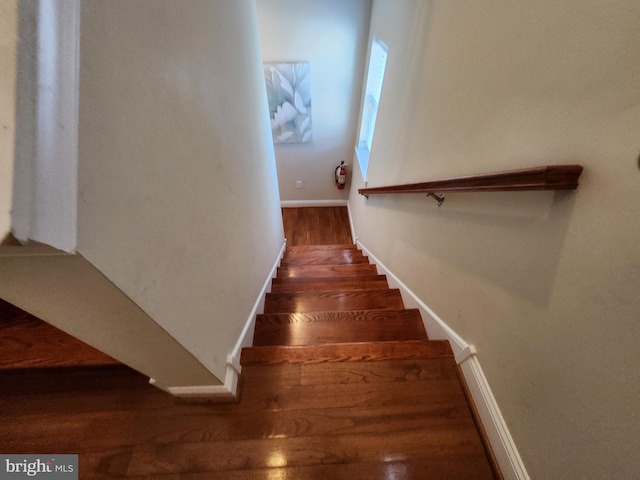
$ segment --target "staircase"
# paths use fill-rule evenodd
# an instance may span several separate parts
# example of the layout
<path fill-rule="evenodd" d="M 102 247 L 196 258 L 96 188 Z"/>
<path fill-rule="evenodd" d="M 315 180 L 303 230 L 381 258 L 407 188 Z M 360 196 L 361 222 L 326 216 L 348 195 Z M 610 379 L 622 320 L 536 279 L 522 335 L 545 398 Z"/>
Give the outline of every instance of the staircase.
<path fill-rule="evenodd" d="M 243 402 L 263 389 L 266 381 L 280 388 L 269 396 L 270 410 L 282 416 L 274 422 L 273 438 L 284 438 L 273 466 L 295 465 L 299 474 L 315 472 L 310 478 L 387 478 L 487 479 L 502 478 L 495 464 L 487 453 L 463 388 L 449 342 L 429 339 L 418 310 L 405 309 L 399 290 L 389 288 L 387 281 L 358 249 L 349 245 L 289 246 L 265 301 L 264 314 L 257 316 L 253 346 L 243 350 L 241 360 L 243 367 Z M 297 427 L 278 430 L 278 425 L 293 421 Z M 312 415 L 291 418 L 291 410 Z"/>
<path fill-rule="evenodd" d="M 451 479 L 486 479 L 501 478 L 487 456 L 447 342 L 429 340 L 417 310 L 405 310 L 398 291 L 388 288 L 387 282 L 359 251 L 350 246 L 326 246 L 318 247 L 290 247 L 265 302 L 265 313 L 257 317 L 254 346 L 242 352 L 242 398 L 238 404 L 186 404 L 148 384 L 148 378 L 80 345 L 74 339 L 0 301 L 0 451 L 9 454 L 64 452 L 79 454 L 81 478 L 248 480 L 284 478 L 300 480 Z"/>

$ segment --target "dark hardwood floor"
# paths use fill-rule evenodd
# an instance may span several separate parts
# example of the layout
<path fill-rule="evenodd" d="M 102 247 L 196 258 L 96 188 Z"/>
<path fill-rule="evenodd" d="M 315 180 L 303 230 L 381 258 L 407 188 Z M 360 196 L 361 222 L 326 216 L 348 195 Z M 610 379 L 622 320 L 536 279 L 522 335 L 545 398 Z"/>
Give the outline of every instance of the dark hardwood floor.
<path fill-rule="evenodd" d="M 80 366 L 118 365 L 117 361 L 43 321 L 27 313 L 0 298 L 0 370 L 24 368 Z"/>
<path fill-rule="evenodd" d="M 484 445 L 448 342 L 429 340 L 418 311 L 405 309 L 397 294 L 356 249 L 349 246 L 348 219 L 346 233 L 317 232 L 305 226 L 321 223 L 315 212 L 309 212 L 315 219 L 302 222 L 304 234 L 287 236 L 290 246 L 267 300 L 268 310 L 256 319 L 255 346 L 242 352 L 242 401 L 230 404 L 186 403 L 148 384 L 147 378 L 84 345 L 4 302 L 0 307 L 0 453 L 78 453 L 80 479 L 200 479 L 204 480 L 311 479 L 489 479 L 501 477 Z M 291 247 L 293 241 L 320 241 L 338 237 L 337 245 Z M 343 218 L 328 228 L 345 228 Z M 20 322 L 27 339 L 20 339 Z M 295 214 L 304 219 L 304 210 Z"/>
<path fill-rule="evenodd" d="M 347 211 L 347 207 L 305 207 L 301 208 L 282 208 L 285 237 L 289 246 L 310 245 L 321 245 L 352 244 L 350 225 Z"/>

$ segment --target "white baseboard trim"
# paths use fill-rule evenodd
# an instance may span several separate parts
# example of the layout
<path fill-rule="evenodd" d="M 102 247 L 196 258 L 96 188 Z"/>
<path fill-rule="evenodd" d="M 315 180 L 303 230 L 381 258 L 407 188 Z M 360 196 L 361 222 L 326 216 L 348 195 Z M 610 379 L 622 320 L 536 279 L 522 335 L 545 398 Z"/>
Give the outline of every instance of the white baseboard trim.
<path fill-rule="evenodd" d="M 159 383 L 154 379 L 150 378 L 149 383 L 174 396 L 182 398 L 193 399 L 208 399 L 218 401 L 233 401 L 237 400 L 237 394 L 239 378 L 238 374 L 232 366 L 228 365 L 224 384 L 218 385 L 204 385 L 182 386 L 166 386 Z"/>
<path fill-rule="evenodd" d="M 220 385 L 169 386 L 162 385 L 151 377 L 149 383 L 177 397 L 196 399 L 209 399 L 214 401 L 237 400 L 238 394 L 239 377 L 242 369 L 240 359 L 242 348 L 250 347 L 253 342 L 256 315 L 264 311 L 265 294 L 270 291 L 272 278 L 276 276 L 277 270 L 287 245 L 285 240 L 281 248 L 274 265 L 260 292 L 236 344 L 227 358 L 227 366 L 224 384 Z"/>
<path fill-rule="evenodd" d="M 528 474 L 495 399 L 473 348 L 472 355 L 465 360 L 460 366 L 470 392 L 496 459 L 505 480 L 529 480 L 530 478 Z"/>
<path fill-rule="evenodd" d="M 276 277 L 278 267 L 288 244 L 285 240 L 267 279 L 266 279 L 247 320 L 238 340 L 227 360 L 227 364 L 233 368 L 240 375 L 242 368 L 240 362 L 241 353 L 243 348 L 252 347 L 256 316 L 264 312 L 265 294 L 271 291 L 271 280 Z"/>
<path fill-rule="evenodd" d="M 355 234 L 355 230 L 354 226 L 353 219 L 350 202 L 348 202 L 347 205 L 347 209 L 351 233 L 353 245 L 357 243 L 357 238 Z"/>
<path fill-rule="evenodd" d="M 289 201 L 281 201 L 281 207 L 284 208 L 312 207 L 328 207 L 343 206 L 347 206 L 348 202 L 347 200 L 293 200 Z"/>
<path fill-rule="evenodd" d="M 453 349 L 456 361 L 459 364 L 471 355 L 470 345 L 465 341 L 452 329 L 420 299 L 381 262 L 357 239 L 356 243 L 359 248 L 370 258 L 371 262 L 376 264 L 379 274 L 386 275 L 390 287 L 399 289 L 406 308 L 415 308 L 419 309 L 427 330 L 431 339 L 438 339 L 449 340 Z"/>
<path fill-rule="evenodd" d="M 399 288 L 406 307 L 419 309 L 430 338 L 448 340 L 452 347 L 456 362 L 459 364 L 476 407 L 488 439 L 505 480 L 530 480 L 518 451 L 479 362 L 474 346 L 467 343 L 432 310 L 420 299 L 383 264 L 354 236 L 357 246 L 376 264 L 379 274 L 386 274 L 390 288 Z"/>

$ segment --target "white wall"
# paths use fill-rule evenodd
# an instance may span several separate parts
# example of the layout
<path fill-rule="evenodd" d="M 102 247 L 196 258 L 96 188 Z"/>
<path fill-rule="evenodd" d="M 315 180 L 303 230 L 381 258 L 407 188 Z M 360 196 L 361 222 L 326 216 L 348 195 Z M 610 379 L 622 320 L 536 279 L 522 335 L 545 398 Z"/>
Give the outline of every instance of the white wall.
<path fill-rule="evenodd" d="M 361 197 L 355 191 L 364 183 L 356 168 L 350 199 L 358 239 L 468 342 L 477 346 L 479 358 L 531 478 L 637 478 L 640 472 L 637 456 L 639 424 L 636 399 L 640 398 L 639 348 L 640 286 L 640 174 L 638 164 L 640 145 L 640 4 L 633 0 L 540 2 L 493 0 L 451 2 L 414 0 L 374 1 L 371 32 L 389 45 L 389 56 L 369 170 L 369 187 L 557 163 L 581 163 L 585 169 L 576 193 L 484 193 L 448 194 L 442 207 L 421 195 Z"/>
<path fill-rule="evenodd" d="M 77 233 L 78 105 L 79 18 L 80 0 L 39 0 L 38 50 L 38 75 L 37 128 L 35 177 L 35 209 L 30 238 L 69 252 L 75 251 Z"/>
<path fill-rule="evenodd" d="M 9 233 L 11 225 L 11 209 L 14 153 L 15 131 L 15 109 L 17 40 L 18 10 L 16 0 L 0 0 L 0 241 Z"/>
<path fill-rule="evenodd" d="M 347 190 L 340 191 L 335 187 L 334 174 L 335 167 L 342 161 L 351 164 L 356 138 L 362 75 L 367 47 L 366 43 L 372 0 L 256 0 L 260 30 L 260 39 L 264 62 L 310 61 L 312 80 L 312 111 L 313 139 L 310 143 L 290 144 L 279 144 L 275 146 L 281 196 L 282 201 L 309 200 L 346 200 Z M 303 189 L 296 189 L 296 180 L 303 181 Z"/>
<path fill-rule="evenodd" d="M 172 0 L 110 1 L 82 1 L 79 155 L 79 213 L 78 250 L 214 374 L 224 380 L 227 359 L 276 260 L 284 239 L 273 149 L 271 142 L 254 1 L 223 0 L 176 2 Z"/>
<path fill-rule="evenodd" d="M 11 227 L 14 234 L 19 239 L 28 240 L 31 233 L 35 199 L 34 187 L 36 150 L 38 77 L 38 10 L 39 0 L 21 0 L 18 9 L 18 34 L 17 57 L 16 61 L 17 79 L 15 106 L 16 111 L 15 150 L 15 160 L 13 168 L 11 219 Z"/>
<path fill-rule="evenodd" d="M 75 251 L 77 230 L 77 168 L 79 17 L 80 2 L 76 0 L 25 0 L 20 2 L 18 65 L 17 111 L 15 169 L 13 184 L 12 228 L 17 238 L 24 241 L 35 240 L 69 252 Z"/>

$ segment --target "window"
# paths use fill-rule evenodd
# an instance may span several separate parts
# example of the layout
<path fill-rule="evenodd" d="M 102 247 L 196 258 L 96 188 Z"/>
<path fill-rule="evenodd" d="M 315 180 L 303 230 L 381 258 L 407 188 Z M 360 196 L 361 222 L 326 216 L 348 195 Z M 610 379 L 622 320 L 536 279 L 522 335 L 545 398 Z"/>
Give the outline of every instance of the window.
<path fill-rule="evenodd" d="M 358 144 L 356 148 L 356 152 L 364 179 L 366 180 L 370 153 L 372 145 L 377 114 L 382 88 L 387 58 L 387 46 L 382 42 L 374 37 L 371 48 L 367 77 L 363 109 Z"/>

